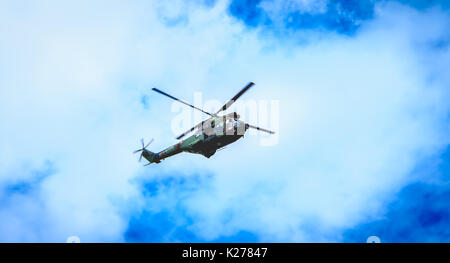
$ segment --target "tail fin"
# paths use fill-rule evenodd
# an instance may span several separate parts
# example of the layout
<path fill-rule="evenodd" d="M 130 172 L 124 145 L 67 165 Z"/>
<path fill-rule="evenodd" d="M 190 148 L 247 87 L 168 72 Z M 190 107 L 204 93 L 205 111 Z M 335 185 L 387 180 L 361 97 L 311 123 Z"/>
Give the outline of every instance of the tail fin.
<path fill-rule="evenodd" d="M 146 147 L 148 147 L 151 143 L 153 140 L 153 139 L 146 145 L 144 145 L 144 141 L 142 138 L 141 141 L 142 148 L 135 151 L 133 152 L 136 153 L 141 152 L 139 159 L 140 162 L 143 156 L 149 163 L 145 165 L 147 165 L 151 163 L 158 163 L 160 162 L 160 158 L 159 155 L 147 150 Z"/>
<path fill-rule="evenodd" d="M 142 154 L 144 158 L 148 161 L 149 161 L 149 165 L 151 163 L 160 163 L 159 155 L 150 151 L 149 151 L 145 149 L 144 150 Z"/>

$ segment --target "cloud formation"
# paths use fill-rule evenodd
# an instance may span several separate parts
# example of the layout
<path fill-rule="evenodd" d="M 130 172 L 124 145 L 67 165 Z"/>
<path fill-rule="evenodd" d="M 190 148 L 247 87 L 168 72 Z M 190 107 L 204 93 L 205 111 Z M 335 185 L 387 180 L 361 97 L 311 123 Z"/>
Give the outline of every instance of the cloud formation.
<path fill-rule="evenodd" d="M 0 215 L 3 224 L 0 235 L 1 241 L 21 242 L 26 241 L 63 242 L 68 236 L 78 235 L 82 242 L 119 241 L 210 241 L 214 240 L 285 241 L 342 241 L 345 230 L 381 216 L 386 205 L 404 186 L 421 179 L 410 174 L 422 160 L 439 155 L 449 143 L 448 65 L 449 61 L 448 37 L 449 12 L 437 7 L 420 11 L 401 4 L 383 3 L 374 5 L 373 14 L 355 27 L 352 35 L 310 30 L 302 30 L 283 35 L 266 34 L 264 27 L 249 28 L 232 12 L 234 3 L 172 2 L 130 3 L 77 1 L 64 3 L 50 2 L 25 4 L 1 3 L 0 80 L 1 125 L 0 174 L 1 196 L 17 206 L 1 206 Z M 150 147 L 156 151 L 174 143 L 170 127 L 172 103 L 148 90 L 154 85 L 188 101 L 199 90 L 206 98 L 227 99 L 250 80 L 258 84 L 245 95 L 254 99 L 279 99 L 280 105 L 279 145 L 260 148 L 257 135 L 248 136 L 207 160 L 202 156 L 183 154 L 158 164 L 142 168 L 131 153 L 138 146 L 140 137 L 157 139 Z M 260 3 L 269 18 L 295 9 L 304 14 L 322 15 L 331 9 L 309 5 L 309 0 L 279 6 L 280 2 Z M 15 180 L 29 182 L 39 190 L 21 193 Z M 13 225 L 25 226 L 22 232 L 10 230 Z M 36 181 L 37 170 L 49 175 Z M 44 168 L 49 161 L 52 170 Z"/>

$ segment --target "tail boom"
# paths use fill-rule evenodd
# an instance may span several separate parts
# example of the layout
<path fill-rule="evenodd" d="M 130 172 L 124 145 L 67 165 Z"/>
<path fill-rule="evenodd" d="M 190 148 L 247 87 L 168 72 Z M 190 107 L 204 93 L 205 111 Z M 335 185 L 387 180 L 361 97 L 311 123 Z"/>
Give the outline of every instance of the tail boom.
<path fill-rule="evenodd" d="M 143 156 L 150 163 L 160 163 L 160 161 L 166 158 L 170 157 L 174 155 L 182 152 L 181 145 L 181 141 L 180 143 L 173 145 L 158 153 L 154 153 L 150 151 L 146 150 L 144 151 Z"/>

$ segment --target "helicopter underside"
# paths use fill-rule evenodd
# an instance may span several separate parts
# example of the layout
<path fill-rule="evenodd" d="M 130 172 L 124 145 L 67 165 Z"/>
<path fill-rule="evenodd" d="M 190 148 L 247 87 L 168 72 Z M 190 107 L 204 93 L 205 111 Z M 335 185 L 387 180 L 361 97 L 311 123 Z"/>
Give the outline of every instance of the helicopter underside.
<path fill-rule="evenodd" d="M 225 146 L 234 142 L 243 137 L 243 135 L 223 135 L 219 136 L 215 135 L 212 135 L 205 139 L 201 141 L 200 141 L 191 147 L 191 149 L 187 150 L 188 152 L 200 154 L 208 158 L 215 154 L 218 149 L 225 147 Z"/>

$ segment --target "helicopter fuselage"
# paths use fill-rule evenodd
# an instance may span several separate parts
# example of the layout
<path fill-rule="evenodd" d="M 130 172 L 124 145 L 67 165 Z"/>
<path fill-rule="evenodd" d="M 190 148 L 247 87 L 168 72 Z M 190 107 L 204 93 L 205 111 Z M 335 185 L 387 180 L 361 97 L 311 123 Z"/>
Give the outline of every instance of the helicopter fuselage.
<path fill-rule="evenodd" d="M 237 116 L 234 112 L 228 115 L 213 117 L 204 121 L 195 134 L 180 142 L 165 149 L 158 153 L 153 153 L 147 150 L 144 151 L 143 156 L 145 158 L 151 163 L 155 162 L 158 163 L 164 159 L 182 152 L 186 152 L 200 154 L 208 158 L 215 154 L 217 150 L 226 146 L 234 142 L 243 137 L 247 129 L 248 128 L 244 122 L 234 118 Z"/>

